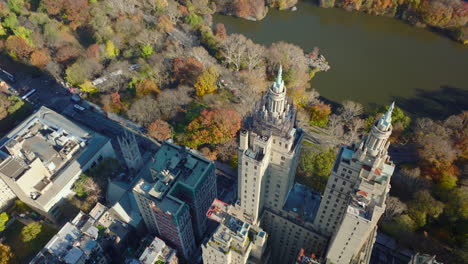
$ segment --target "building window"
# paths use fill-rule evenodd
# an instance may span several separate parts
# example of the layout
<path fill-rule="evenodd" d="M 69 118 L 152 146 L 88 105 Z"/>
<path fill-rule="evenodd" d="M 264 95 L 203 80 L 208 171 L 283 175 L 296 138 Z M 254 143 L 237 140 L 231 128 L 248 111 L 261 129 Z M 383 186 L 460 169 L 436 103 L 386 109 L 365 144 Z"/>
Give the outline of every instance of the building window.
<path fill-rule="evenodd" d="M 245 165 L 248 165 L 248 162 L 245 162 Z"/>
<path fill-rule="evenodd" d="M 257 168 L 257 166 L 254 166 L 254 170 L 258 169 Z"/>
<path fill-rule="evenodd" d="M 332 188 L 335 188 L 336 185 L 334 184 L 333 183 Z"/>
<path fill-rule="evenodd" d="M 284 162 L 285 158 L 284 156 L 283 156 L 281 156 L 281 160 L 283 160 Z"/>

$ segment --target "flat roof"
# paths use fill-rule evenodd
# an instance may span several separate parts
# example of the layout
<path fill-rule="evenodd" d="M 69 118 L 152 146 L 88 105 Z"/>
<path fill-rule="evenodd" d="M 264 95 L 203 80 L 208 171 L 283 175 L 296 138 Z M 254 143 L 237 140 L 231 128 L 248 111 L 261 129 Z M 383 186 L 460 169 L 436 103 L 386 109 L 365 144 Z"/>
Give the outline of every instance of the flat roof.
<path fill-rule="evenodd" d="M 288 212 L 292 212 L 297 214 L 301 220 L 308 222 L 313 222 L 317 213 L 318 209 L 320 205 L 321 197 L 319 193 L 299 183 L 295 183 L 293 187 L 288 194 L 286 201 L 284 205 L 283 210 Z"/>
<path fill-rule="evenodd" d="M 21 176 L 29 170 L 33 160 L 40 160 L 43 167 L 47 170 L 50 175 L 43 173 L 37 173 L 36 182 L 42 181 L 41 185 L 33 184 L 35 188 L 40 195 L 34 202 L 48 210 L 49 202 L 71 181 L 73 177 L 80 173 L 84 164 L 87 164 L 90 160 L 110 139 L 100 134 L 77 125 L 61 115 L 46 107 L 42 106 L 41 108 L 29 117 L 0 140 L 0 156 L 7 157 L 0 166 L 0 172 L 6 176 L 17 180 L 21 180 Z M 18 186 L 25 194 L 28 198 L 31 193 L 26 193 L 29 188 L 22 186 Z M 47 182 L 42 180 L 47 177 Z"/>

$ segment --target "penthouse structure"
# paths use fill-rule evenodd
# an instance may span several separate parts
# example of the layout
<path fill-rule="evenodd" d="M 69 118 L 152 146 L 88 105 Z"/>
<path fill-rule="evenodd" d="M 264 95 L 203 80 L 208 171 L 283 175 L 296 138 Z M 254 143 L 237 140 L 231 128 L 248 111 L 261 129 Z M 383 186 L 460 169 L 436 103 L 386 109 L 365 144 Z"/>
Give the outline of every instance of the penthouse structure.
<path fill-rule="evenodd" d="M 251 225 L 244 220 L 244 214 L 242 209 L 238 206 L 231 206 L 219 200 L 215 199 L 211 207 L 207 213 L 207 217 L 220 223 L 216 230 L 209 240 L 205 241 L 202 247 L 202 253 L 204 264 L 230 264 L 263 263 L 268 263 L 269 259 L 269 251 L 267 248 L 267 242 L 268 234 L 257 225 Z"/>
<path fill-rule="evenodd" d="M 202 240 L 207 226 L 207 221 L 205 214 L 217 194 L 216 185 L 215 167 L 214 163 L 189 150 L 184 147 L 164 142 L 153 158 L 150 168 L 151 180 L 140 179 L 133 189 L 133 192 L 144 221 L 149 231 L 167 242 L 169 246 L 175 248 L 180 256 L 187 260 L 196 253 L 196 244 Z"/>
<path fill-rule="evenodd" d="M 59 114 L 45 107 L 41 108 L 14 129 L 0 141 L 0 184 L 4 182 L 18 198 L 43 215 L 52 220 L 59 219 L 60 213 L 58 206 L 65 197 L 73 193 L 71 188 L 82 172 L 95 165 L 104 158 L 115 156 L 110 139 L 100 134 L 75 124 Z"/>
<path fill-rule="evenodd" d="M 97 241 L 99 235 L 99 231 L 94 225 L 95 219 L 81 212 L 70 222 L 67 222 L 62 228 L 31 261 L 30 264 L 106 264 L 108 261 L 101 246 Z"/>

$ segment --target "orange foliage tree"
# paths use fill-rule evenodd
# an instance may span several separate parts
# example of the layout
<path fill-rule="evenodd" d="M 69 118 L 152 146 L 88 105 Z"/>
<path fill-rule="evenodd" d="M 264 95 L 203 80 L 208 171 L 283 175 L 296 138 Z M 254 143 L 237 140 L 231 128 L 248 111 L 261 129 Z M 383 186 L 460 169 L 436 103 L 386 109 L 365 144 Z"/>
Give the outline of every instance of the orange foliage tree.
<path fill-rule="evenodd" d="M 325 127 L 328 123 L 328 117 L 331 113 L 331 109 L 330 105 L 322 103 L 318 103 L 310 107 L 310 124 L 314 126 Z"/>
<path fill-rule="evenodd" d="M 187 58 L 175 58 L 173 61 L 172 70 L 174 79 L 180 83 L 192 83 L 200 75 L 203 70 L 203 64 L 197 59 L 193 57 Z"/>
<path fill-rule="evenodd" d="M 42 68 L 46 66 L 49 63 L 50 59 L 49 55 L 47 50 L 37 50 L 32 53 L 30 58 L 31 64 L 37 67 Z"/>
<path fill-rule="evenodd" d="M 171 138 L 172 136 L 172 130 L 171 125 L 164 121 L 165 120 L 158 119 L 150 124 L 147 128 L 150 136 L 158 140 L 166 140 Z"/>
<path fill-rule="evenodd" d="M 60 63 L 66 63 L 76 58 L 80 55 L 80 51 L 79 49 L 72 46 L 66 45 L 64 45 L 58 49 L 54 57 L 55 57 L 56 61 Z"/>
<path fill-rule="evenodd" d="M 142 97 L 146 95 L 148 95 L 152 93 L 159 93 L 160 91 L 156 84 L 153 80 L 147 79 L 149 80 L 144 80 L 139 82 L 136 87 L 136 94 L 138 97 Z"/>
<path fill-rule="evenodd" d="M 186 145 L 193 148 L 197 148 L 201 145 L 206 144 L 214 145 L 226 142 L 234 138 L 241 126 L 241 118 L 236 111 L 228 109 L 203 109 L 200 116 L 193 120 L 186 128 L 187 140 Z"/>
<path fill-rule="evenodd" d="M 26 42 L 26 40 L 20 37 L 16 36 L 11 36 L 7 38 L 6 45 L 5 45 L 8 52 L 14 56 L 27 59 L 31 53 L 32 53 L 34 49 Z"/>
<path fill-rule="evenodd" d="M 224 24 L 220 23 L 219 22 L 216 26 L 215 31 L 215 35 L 218 39 L 223 40 L 227 37 L 227 31 Z"/>
<path fill-rule="evenodd" d="M 169 16 L 165 15 L 161 15 L 158 20 L 158 27 L 162 29 L 161 30 L 167 33 L 171 32 L 174 30 L 174 26 Z"/>

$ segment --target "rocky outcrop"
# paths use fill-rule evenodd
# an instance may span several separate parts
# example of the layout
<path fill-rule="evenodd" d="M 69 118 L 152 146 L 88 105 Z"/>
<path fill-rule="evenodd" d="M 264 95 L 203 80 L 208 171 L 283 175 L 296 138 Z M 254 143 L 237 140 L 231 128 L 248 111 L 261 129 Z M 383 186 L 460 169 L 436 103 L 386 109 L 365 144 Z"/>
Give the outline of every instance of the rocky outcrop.
<path fill-rule="evenodd" d="M 267 4 L 271 7 L 276 8 L 280 10 L 284 10 L 289 9 L 293 7 L 297 4 L 298 0 L 266 0 Z"/>

